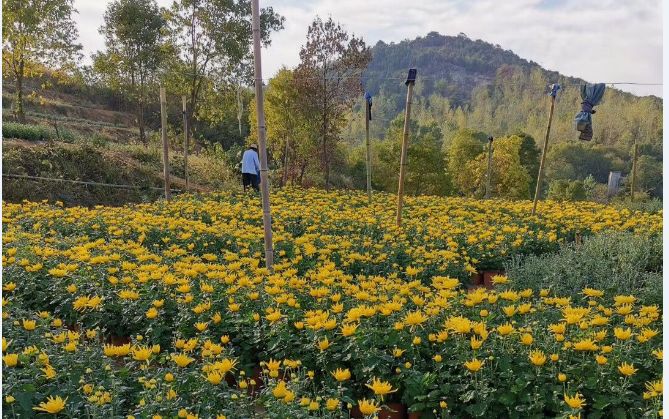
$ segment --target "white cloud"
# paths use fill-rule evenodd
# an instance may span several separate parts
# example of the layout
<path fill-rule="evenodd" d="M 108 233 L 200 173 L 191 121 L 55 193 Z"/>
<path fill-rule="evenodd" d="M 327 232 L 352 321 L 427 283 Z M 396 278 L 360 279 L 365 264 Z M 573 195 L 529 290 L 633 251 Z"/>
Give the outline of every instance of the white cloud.
<path fill-rule="evenodd" d="M 286 17 L 285 29 L 272 37 L 272 45 L 263 52 L 264 77 L 271 76 L 281 65 L 294 66 L 299 62 L 299 48 L 303 44 L 307 27 L 317 13 L 325 18 L 330 15 L 348 30 L 362 36 L 371 46 L 379 40 L 396 42 L 425 35 L 430 31 L 437 31 L 445 35 L 454 35 L 463 32 L 473 39 L 480 39 L 510 49 L 523 58 L 537 62 L 546 68 L 594 82 L 662 82 L 662 0 L 507 0 L 417 0 L 411 1 L 389 0 L 261 0 L 262 6 L 273 6 L 276 11 Z M 104 47 L 97 29 L 102 22 L 102 16 L 106 2 L 94 0 L 75 0 L 75 6 L 81 11 L 78 18 L 80 34 L 87 54 Z M 662 95 L 662 86 L 618 86 L 625 90 L 640 94 Z M 170 1 L 162 0 L 158 4 L 169 5 Z"/>

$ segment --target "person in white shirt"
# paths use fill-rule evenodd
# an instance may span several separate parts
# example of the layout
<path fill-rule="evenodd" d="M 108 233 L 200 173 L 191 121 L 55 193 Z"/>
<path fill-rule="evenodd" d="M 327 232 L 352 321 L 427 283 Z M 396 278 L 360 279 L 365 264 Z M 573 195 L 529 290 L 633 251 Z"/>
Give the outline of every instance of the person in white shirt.
<path fill-rule="evenodd" d="M 242 175 L 243 188 L 245 192 L 250 185 L 255 191 L 259 191 L 260 175 L 260 165 L 258 157 L 257 144 L 253 144 L 243 153 L 242 160 L 242 169 L 241 167 Z"/>

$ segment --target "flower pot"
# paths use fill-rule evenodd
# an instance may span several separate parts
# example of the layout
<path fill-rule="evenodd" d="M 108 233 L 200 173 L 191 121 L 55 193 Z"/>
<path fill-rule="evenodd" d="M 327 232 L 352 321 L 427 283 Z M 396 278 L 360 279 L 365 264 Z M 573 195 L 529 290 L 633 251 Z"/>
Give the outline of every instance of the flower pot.
<path fill-rule="evenodd" d="M 131 340 L 129 336 L 125 336 L 111 335 L 110 338 L 110 343 L 115 346 L 121 346 L 127 344 L 131 342 Z"/>
<path fill-rule="evenodd" d="M 356 405 L 355 407 L 354 405 L 350 411 L 350 418 L 355 419 L 360 419 L 364 418 L 358 406 Z"/>
<path fill-rule="evenodd" d="M 229 387 L 234 388 L 235 386 L 236 388 L 237 382 L 235 378 L 231 373 L 227 373 L 224 378 L 224 379 Z"/>
<path fill-rule="evenodd" d="M 247 391 L 250 396 L 254 396 L 260 392 L 264 387 L 264 383 L 262 379 L 262 368 L 257 364 L 253 369 L 251 374 L 249 378 L 254 380 L 256 384 L 253 387 L 249 382 L 249 386 L 247 387 Z"/>
<path fill-rule="evenodd" d="M 380 419 L 406 419 L 407 407 L 400 403 L 389 403 L 383 406 L 379 412 L 378 417 Z"/>
<path fill-rule="evenodd" d="M 505 275 L 505 271 L 484 271 L 483 274 L 483 285 L 487 288 L 491 289 L 494 286 L 492 280 L 493 277 L 499 275 Z"/>
<path fill-rule="evenodd" d="M 474 288 L 479 287 L 477 286 L 483 285 L 484 282 L 483 273 L 479 272 L 475 273 L 470 274 L 470 283 L 469 285 Z"/>
<path fill-rule="evenodd" d="M 81 328 L 79 324 L 67 324 L 66 327 L 69 330 L 75 332 L 80 332 Z"/>
<path fill-rule="evenodd" d="M 407 418 L 408 419 L 421 419 L 423 413 L 421 412 L 409 412 Z"/>

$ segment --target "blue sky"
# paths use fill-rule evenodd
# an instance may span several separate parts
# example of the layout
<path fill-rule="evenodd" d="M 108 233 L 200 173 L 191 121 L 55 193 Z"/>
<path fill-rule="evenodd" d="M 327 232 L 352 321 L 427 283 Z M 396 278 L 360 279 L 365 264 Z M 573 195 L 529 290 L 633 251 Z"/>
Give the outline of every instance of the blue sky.
<path fill-rule="evenodd" d="M 372 46 L 379 40 L 395 42 L 424 35 L 433 30 L 446 35 L 454 35 L 463 32 L 473 39 L 480 39 L 510 49 L 523 58 L 535 61 L 546 68 L 593 82 L 635 82 L 662 83 L 662 0 L 412 0 L 261 0 L 261 6 L 273 6 L 276 11 L 286 17 L 285 29 L 273 36 L 272 44 L 263 54 L 264 78 L 270 77 L 281 65 L 294 66 L 299 62 L 299 49 L 304 40 L 307 26 L 317 14 L 323 17 L 331 16 L 348 30 L 362 36 Z M 102 23 L 102 16 L 108 0 L 75 0 L 81 42 L 87 55 L 104 47 L 103 41 L 97 30 Z M 652 94 L 662 97 L 662 86 L 619 86 L 619 88 L 641 95 Z M 170 5 L 170 0 L 157 0 L 161 6 Z"/>

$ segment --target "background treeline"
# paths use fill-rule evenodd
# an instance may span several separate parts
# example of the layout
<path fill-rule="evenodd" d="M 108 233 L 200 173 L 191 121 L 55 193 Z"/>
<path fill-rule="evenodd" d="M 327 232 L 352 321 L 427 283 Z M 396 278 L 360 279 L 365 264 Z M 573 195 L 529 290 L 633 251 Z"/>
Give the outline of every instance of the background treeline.
<path fill-rule="evenodd" d="M 307 29 L 298 67 L 281 69 L 265 84 L 269 152 L 274 184 L 355 188 L 364 188 L 365 166 L 363 92 L 372 93 L 373 188 L 395 192 L 406 88 L 403 83 L 408 67 L 418 67 L 418 79 L 414 94 L 409 154 L 407 192 L 415 194 L 483 196 L 488 138 L 494 136 L 492 194 L 497 197 L 531 198 L 548 114 L 548 85 L 557 82 L 563 85 L 557 100 L 546 170 L 546 191 L 555 199 L 604 199 L 609 171 L 620 171 L 627 181 L 634 141 L 639 144 L 638 189 L 646 197 L 662 197 L 662 100 L 656 97 L 639 97 L 609 87 L 594 117 L 594 139 L 590 142 L 578 141 L 572 118 L 580 110 L 579 79 L 562 76 L 488 42 L 470 39 L 465 35 L 443 36 L 433 31 L 424 37 L 387 44 L 381 41 L 371 48 L 360 38 L 346 32 L 336 21 L 317 18 Z M 106 47 L 92 55 L 92 66 L 81 65 L 81 46 L 77 44 L 72 0 L 51 0 L 45 3 L 9 0 L 3 4 L 3 120 L 23 123 L 48 122 L 49 130 L 9 125 L 5 136 L 72 141 L 72 135 L 99 148 L 108 143 L 137 142 L 148 146 L 159 141 L 160 111 L 157 86 L 167 87 L 169 136 L 174 151 L 183 150 L 182 95 L 187 97 L 186 115 L 192 152 L 220 156 L 232 174 L 245 143 L 256 141 L 249 1 L 179 0 L 167 8 L 158 7 L 154 0 L 115 0 L 107 6 L 101 31 Z M 269 44 L 272 32 L 283 29 L 283 19 L 269 7 L 262 12 L 263 43 Z M 58 121 L 69 122 L 70 131 L 58 129 Z M 92 127 L 80 130 L 77 124 Z"/>

